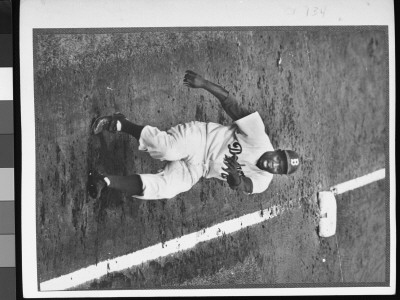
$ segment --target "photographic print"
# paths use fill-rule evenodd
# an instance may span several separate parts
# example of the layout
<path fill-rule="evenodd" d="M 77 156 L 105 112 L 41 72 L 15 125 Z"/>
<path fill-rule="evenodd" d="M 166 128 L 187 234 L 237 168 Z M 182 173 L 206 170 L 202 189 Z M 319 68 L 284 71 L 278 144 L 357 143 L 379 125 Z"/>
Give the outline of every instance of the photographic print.
<path fill-rule="evenodd" d="M 32 28 L 33 110 L 34 149 L 30 149 L 34 164 L 34 218 L 37 288 L 38 292 L 136 291 L 210 289 L 250 291 L 254 289 L 384 287 L 390 286 L 390 253 L 389 114 L 389 27 L 381 25 L 323 26 L 200 26 L 63 28 Z M 292 8 L 306 15 L 322 16 L 328 13 L 326 5 Z"/>

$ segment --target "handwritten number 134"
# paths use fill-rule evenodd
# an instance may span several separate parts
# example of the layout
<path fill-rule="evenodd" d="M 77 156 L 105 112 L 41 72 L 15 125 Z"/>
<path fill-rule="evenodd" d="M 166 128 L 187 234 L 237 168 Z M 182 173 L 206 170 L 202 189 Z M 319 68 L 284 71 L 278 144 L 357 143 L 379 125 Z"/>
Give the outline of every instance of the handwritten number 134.
<path fill-rule="evenodd" d="M 306 15 L 309 16 L 315 16 L 319 14 L 323 16 L 325 15 L 325 12 L 326 8 L 324 7 L 325 8 L 315 7 L 307 7 L 307 11 Z"/>

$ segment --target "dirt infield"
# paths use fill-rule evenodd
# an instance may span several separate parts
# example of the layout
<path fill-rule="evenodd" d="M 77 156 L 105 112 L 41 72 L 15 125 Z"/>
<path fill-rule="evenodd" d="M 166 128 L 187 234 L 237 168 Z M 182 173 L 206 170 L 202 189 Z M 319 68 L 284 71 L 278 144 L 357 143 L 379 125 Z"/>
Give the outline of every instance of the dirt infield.
<path fill-rule="evenodd" d="M 336 184 L 385 167 L 388 138 L 387 114 L 388 86 L 387 33 L 383 28 L 360 28 L 221 30 L 171 30 L 155 31 L 62 33 L 53 31 L 35 31 L 35 98 L 37 189 L 36 197 L 38 268 L 39 281 L 45 281 L 106 259 L 129 253 L 242 215 L 297 199 L 301 206 L 259 225 L 199 245 L 189 251 L 147 263 L 140 267 L 111 275 L 79 288 L 145 288 L 218 284 L 228 286 L 244 284 L 320 284 L 325 285 L 356 284 L 384 285 L 389 280 L 386 257 L 387 207 L 386 187 L 384 181 L 338 196 L 338 229 L 336 237 L 321 239 L 317 233 L 318 213 L 315 194 Z M 138 151 L 136 141 L 126 135 L 105 133 L 98 136 L 90 135 L 89 126 L 96 116 L 121 111 L 137 124 L 147 124 L 165 129 L 177 124 L 195 120 L 228 124 L 232 122 L 212 95 L 200 90 L 190 90 L 181 84 L 186 69 L 191 69 L 231 91 L 244 106 L 258 111 L 264 120 L 273 145 L 277 148 L 292 148 L 302 156 L 302 167 L 293 177 L 275 176 L 269 189 L 263 194 L 248 196 L 234 192 L 218 180 L 202 180 L 189 191 L 169 200 L 141 201 L 110 190 L 104 193 L 98 202 L 91 201 L 86 192 L 87 170 L 94 168 L 114 174 L 150 173 L 158 170 L 163 164 Z"/>

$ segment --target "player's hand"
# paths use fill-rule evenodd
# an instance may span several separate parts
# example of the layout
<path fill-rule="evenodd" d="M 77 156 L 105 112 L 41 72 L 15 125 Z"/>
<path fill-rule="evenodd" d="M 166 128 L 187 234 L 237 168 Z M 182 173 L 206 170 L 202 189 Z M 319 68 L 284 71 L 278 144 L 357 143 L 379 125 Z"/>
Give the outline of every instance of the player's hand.
<path fill-rule="evenodd" d="M 202 88 L 206 85 L 206 81 L 203 77 L 192 71 L 188 70 L 185 73 L 183 83 L 186 86 L 192 88 Z"/>
<path fill-rule="evenodd" d="M 232 188 L 239 186 L 241 182 L 241 176 L 243 176 L 244 175 L 242 171 L 241 166 L 237 161 L 237 156 L 235 155 L 229 157 L 225 155 L 224 162 L 227 168 L 221 168 L 229 175 L 226 177 L 229 185 Z"/>

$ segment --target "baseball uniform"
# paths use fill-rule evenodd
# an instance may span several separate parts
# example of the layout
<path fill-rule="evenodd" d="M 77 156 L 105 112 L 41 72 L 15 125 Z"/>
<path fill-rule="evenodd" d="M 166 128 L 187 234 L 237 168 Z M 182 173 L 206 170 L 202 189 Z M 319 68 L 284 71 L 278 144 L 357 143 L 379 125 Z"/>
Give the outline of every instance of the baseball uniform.
<path fill-rule="evenodd" d="M 242 165 L 242 170 L 245 176 L 251 179 L 253 184 L 253 193 L 261 193 L 267 189 L 274 175 L 258 168 L 255 163 L 265 151 L 275 151 L 265 131 L 264 124 L 258 112 L 254 112 L 228 126 L 215 123 L 193 122 L 178 125 L 166 131 L 162 131 L 155 127 L 149 126 L 144 127 L 139 140 L 139 150 L 148 152 L 154 158 L 168 162 L 162 171 L 156 174 L 140 174 L 143 185 L 143 195 L 133 197 L 141 199 L 168 199 L 188 190 L 202 178 L 216 178 L 226 181 L 227 173 L 221 169 L 225 166 L 223 162 L 225 155 L 229 156 L 236 155 L 238 159 L 238 163 Z"/>

